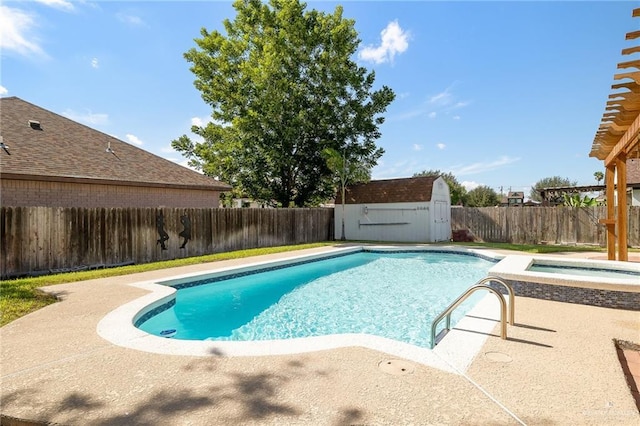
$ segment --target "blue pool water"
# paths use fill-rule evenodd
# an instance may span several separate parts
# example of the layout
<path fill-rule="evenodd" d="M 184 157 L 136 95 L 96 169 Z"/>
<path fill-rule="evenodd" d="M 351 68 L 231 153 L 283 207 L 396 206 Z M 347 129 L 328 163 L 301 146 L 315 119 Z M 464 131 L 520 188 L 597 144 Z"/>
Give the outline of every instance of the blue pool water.
<path fill-rule="evenodd" d="M 148 319 L 137 326 L 148 333 L 158 335 L 165 330 L 176 329 L 174 339 L 203 340 L 271 340 L 348 333 L 366 333 L 389 338 L 424 347 L 430 346 L 430 322 L 465 290 L 486 275 L 493 262 L 474 256 L 449 253 L 418 252 L 408 253 L 380 253 L 361 252 L 353 254 L 213 282 L 177 290 L 175 305 Z M 479 292 L 454 311 L 452 318 L 453 325 L 467 312 L 484 292 Z"/>
<path fill-rule="evenodd" d="M 616 278 L 620 278 L 624 279 L 627 278 L 640 277 L 639 273 L 632 271 L 597 268 L 593 268 L 570 266 L 565 266 L 541 264 L 534 263 L 526 270 L 534 272 L 543 272 L 591 277 Z"/>

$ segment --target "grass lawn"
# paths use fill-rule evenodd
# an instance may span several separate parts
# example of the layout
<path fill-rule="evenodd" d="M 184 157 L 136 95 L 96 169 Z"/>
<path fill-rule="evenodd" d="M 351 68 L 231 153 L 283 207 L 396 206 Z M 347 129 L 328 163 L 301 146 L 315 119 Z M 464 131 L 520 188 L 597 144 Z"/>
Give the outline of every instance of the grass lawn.
<path fill-rule="evenodd" d="M 43 293 L 37 289 L 44 286 L 116 276 L 189 265 L 233 259 L 333 245 L 340 242 L 329 242 L 243 250 L 151 263 L 95 270 L 64 273 L 28 278 L 0 281 L 0 327 L 18 318 L 52 303 L 56 302 L 56 298 Z M 514 250 L 532 253 L 546 253 L 588 251 L 604 251 L 601 247 L 579 246 L 527 245 L 518 245 L 503 243 L 452 243 L 456 245 Z"/>
<path fill-rule="evenodd" d="M 102 278 L 117 276 L 183 266 L 269 254 L 333 245 L 333 242 L 306 244 L 243 250 L 193 257 L 135 265 L 93 270 L 55 274 L 49 275 L 0 281 L 0 327 L 20 317 L 57 301 L 56 298 L 38 290 L 39 287 Z"/>

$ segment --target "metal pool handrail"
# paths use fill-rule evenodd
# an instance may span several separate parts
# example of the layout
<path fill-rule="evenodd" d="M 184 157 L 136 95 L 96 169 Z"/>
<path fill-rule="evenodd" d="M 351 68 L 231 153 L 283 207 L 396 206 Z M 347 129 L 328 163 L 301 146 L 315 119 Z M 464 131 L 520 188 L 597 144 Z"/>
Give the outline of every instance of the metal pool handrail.
<path fill-rule="evenodd" d="M 499 284 L 506 288 L 508 294 L 509 300 L 508 306 L 509 308 L 509 316 L 508 323 L 513 326 L 515 324 L 514 313 L 515 300 L 514 295 L 514 291 L 511 285 L 501 279 L 494 277 L 486 277 L 478 282 L 477 284 L 483 284 L 491 282 L 495 282 Z"/>
<path fill-rule="evenodd" d="M 509 321 L 513 326 L 514 322 L 514 295 L 512 287 L 508 284 L 500 279 L 493 277 L 488 277 L 479 281 L 474 285 L 469 288 L 451 304 L 439 315 L 433 321 L 431 325 L 431 350 L 436 344 L 436 327 L 443 318 L 446 318 L 445 330 L 448 332 L 451 327 L 451 312 L 464 301 L 468 297 L 477 290 L 488 290 L 498 297 L 501 307 L 500 311 L 501 331 L 501 339 L 507 339 L 507 330 L 506 323 L 507 305 L 503 295 L 497 290 L 487 284 L 492 281 L 502 284 L 506 288 L 509 295 L 510 318 Z"/>

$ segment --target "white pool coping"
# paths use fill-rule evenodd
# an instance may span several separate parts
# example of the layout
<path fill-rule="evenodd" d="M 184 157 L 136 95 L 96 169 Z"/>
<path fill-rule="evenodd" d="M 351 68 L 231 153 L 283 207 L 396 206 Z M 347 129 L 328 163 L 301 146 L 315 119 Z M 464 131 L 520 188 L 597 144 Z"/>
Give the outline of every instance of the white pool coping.
<path fill-rule="evenodd" d="M 377 336 L 364 334 L 344 334 L 280 340 L 248 341 L 202 341 L 171 339 L 152 335 L 134 327 L 135 321 L 146 312 L 171 300 L 176 290 L 170 286 L 198 279 L 203 279 L 302 261 L 362 251 L 363 245 L 344 248 L 336 248 L 325 252 L 308 255 L 293 254 L 274 261 L 253 262 L 242 266 L 215 268 L 206 273 L 195 273 L 173 276 L 160 280 L 139 282 L 131 285 L 147 290 L 151 293 L 123 305 L 107 314 L 97 325 L 97 331 L 100 336 L 118 346 L 159 354 L 207 357 L 212 356 L 264 356 L 302 353 L 357 346 L 368 348 L 445 371 L 461 374 L 465 372 L 499 321 L 499 306 L 497 298 L 489 293 L 443 338 L 433 350 Z M 552 282 L 566 285 L 579 285 L 575 277 L 557 274 L 527 273 L 526 269 L 534 259 L 548 259 L 538 256 L 500 255 L 489 251 L 450 246 L 375 246 L 367 245 L 366 250 L 387 251 L 432 251 L 476 254 L 481 257 L 501 260 L 489 271 L 491 275 L 513 280 L 534 275 L 546 280 L 545 275 L 553 275 Z M 611 261 L 604 261 L 548 258 L 561 264 L 582 265 L 611 266 Z M 612 279 L 601 278 L 598 285 L 626 288 L 632 284 L 640 289 L 640 283 L 608 282 Z M 577 277 L 584 287 L 588 277 Z M 432 324 L 424 324 L 427 329 Z"/>
<path fill-rule="evenodd" d="M 361 251 L 361 246 L 330 250 L 320 254 L 287 256 L 276 261 L 253 262 L 239 267 L 216 268 L 207 273 L 196 273 L 173 276 L 162 280 L 139 282 L 130 285 L 148 290 L 150 293 L 123 305 L 107 314 L 97 325 L 97 333 L 109 342 L 122 347 L 159 354 L 193 356 L 264 356 L 302 353 L 357 346 L 375 350 L 449 372 L 465 371 L 496 324 L 499 312 L 497 299 L 491 294 L 484 298 L 441 340 L 434 350 L 424 348 L 382 337 L 365 334 L 343 334 L 281 340 L 247 341 L 207 341 L 183 340 L 160 337 L 144 332 L 134 326 L 136 319 L 146 312 L 171 300 L 176 290 L 166 284 L 179 284 L 196 279 L 202 279 L 290 263 Z M 368 250 L 390 251 L 395 250 L 440 251 L 474 253 L 474 250 L 455 247 L 447 248 L 428 246 L 367 246 Z M 499 260 L 500 256 L 484 251 L 478 255 Z M 461 330 L 473 330 L 472 334 Z"/>

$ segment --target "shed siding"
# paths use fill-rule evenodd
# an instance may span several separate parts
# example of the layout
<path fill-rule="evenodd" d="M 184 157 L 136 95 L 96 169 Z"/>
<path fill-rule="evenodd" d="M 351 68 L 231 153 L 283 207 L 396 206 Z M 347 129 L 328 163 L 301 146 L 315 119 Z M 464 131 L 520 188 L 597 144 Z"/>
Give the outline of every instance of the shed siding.
<path fill-rule="evenodd" d="M 421 203 L 398 203 L 356 204 L 348 204 L 344 206 L 345 216 L 345 238 L 351 240 L 361 240 L 399 242 L 430 242 L 429 216 L 430 202 Z M 336 239 L 341 239 L 342 205 L 335 205 L 335 211 L 336 219 L 335 223 Z"/>
<path fill-rule="evenodd" d="M 348 191 L 347 204 L 343 206 L 338 202 L 335 207 L 335 238 L 340 239 L 342 235 L 342 223 L 344 210 L 345 239 L 354 240 L 422 243 L 442 241 L 448 241 L 451 236 L 451 205 L 448 184 L 441 178 L 422 177 L 381 181 L 373 181 L 369 184 L 356 185 L 355 190 Z M 390 199 L 394 202 L 383 202 Z"/>

